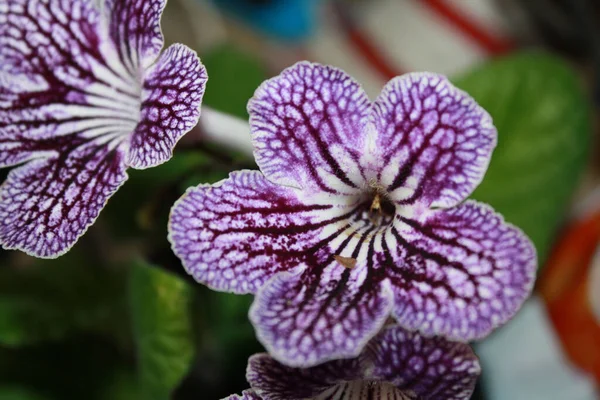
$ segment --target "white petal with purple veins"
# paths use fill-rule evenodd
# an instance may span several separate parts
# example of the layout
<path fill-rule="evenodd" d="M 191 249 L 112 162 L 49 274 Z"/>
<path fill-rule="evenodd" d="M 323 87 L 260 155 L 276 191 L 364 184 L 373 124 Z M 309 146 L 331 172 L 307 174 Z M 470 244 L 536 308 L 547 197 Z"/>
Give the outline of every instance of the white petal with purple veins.
<path fill-rule="evenodd" d="M 301 192 L 291 188 L 282 187 L 269 182 L 259 171 L 242 171 L 231 174 L 230 178 L 214 185 L 203 185 L 190 189 L 172 208 L 169 227 L 169 237 L 176 255 L 182 260 L 187 271 L 197 280 L 213 288 L 238 293 L 255 293 L 264 283 L 278 272 L 295 270 L 301 267 L 306 253 L 316 251 L 328 244 L 320 240 L 319 233 L 323 227 L 345 218 L 352 208 L 309 201 L 300 196 Z"/>
<path fill-rule="evenodd" d="M 323 400 L 327 399 L 348 400 L 390 399 L 405 400 L 465 400 L 470 398 L 481 369 L 477 358 L 469 346 L 462 343 L 454 343 L 441 338 L 426 338 L 397 326 L 388 326 L 372 339 L 359 356 L 355 358 L 334 360 L 308 368 L 294 368 L 282 364 L 267 354 L 257 354 L 249 358 L 246 377 L 252 389 L 264 399 L 275 400 Z"/>
<path fill-rule="evenodd" d="M 7 180 L 0 191 L 0 241 L 6 249 L 20 249 L 29 254 L 44 257 L 55 257 L 64 253 L 87 229 L 96 218 L 110 196 L 124 183 L 127 178 L 123 161 L 124 156 L 122 146 L 97 143 L 90 141 L 77 146 L 74 142 L 63 140 L 63 147 L 58 147 L 61 151 L 55 157 L 35 160 L 10 172 Z"/>
<path fill-rule="evenodd" d="M 246 377 L 252 388 L 266 398 L 275 400 L 310 399 L 315 397 L 344 381 L 353 381 L 362 378 L 364 367 L 358 358 L 345 360 L 334 360 L 315 367 L 305 369 L 286 366 L 280 363 L 267 354 L 255 354 L 249 358 Z"/>
<path fill-rule="evenodd" d="M 144 82 L 143 88 L 140 120 L 131 137 L 129 158 L 128 163 L 131 167 L 139 169 L 148 168 L 161 164 L 171 158 L 173 149 L 179 139 L 196 125 L 200 114 L 200 104 L 202 99 L 207 78 L 206 72 L 195 53 L 183 45 L 173 45 L 167 49 L 155 65 L 148 70 Z"/>
<path fill-rule="evenodd" d="M 289 365 L 310 366 L 338 357 L 354 357 L 391 313 L 401 326 L 430 335 L 442 335 L 464 341 L 483 337 L 512 317 L 531 291 L 537 265 L 535 250 L 529 239 L 488 207 L 464 200 L 482 179 L 497 138 L 490 116 L 465 93 L 453 87 L 446 78 L 433 74 L 411 74 L 392 80 L 374 103 L 370 103 L 356 82 L 336 68 L 303 62 L 286 69 L 281 75 L 262 84 L 248 105 L 256 159 L 264 175 L 260 179 L 231 179 L 219 186 L 193 189 L 175 207 L 171 217 L 171 240 L 176 253 L 196 279 L 216 289 L 241 293 L 258 293 L 250 314 L 259 338 L 276 359 Z"/>
<path fill-rule="evenodd" d="M 260 86 L 248 105 L 256 161 L 267 178 L 276 183 L 312 191 L 323 191 L 333 193 L 354 193 L 365 184 L 357 161 L 365 145 L 365 139 L 362 133 L 368 119 L 370 103 L 362 88 L 350 77 L 342 71 L 332 67 L 304 62 L 300 62 L 282 72 L 279 76 L 267 81 Z"/>
<path fill-rule="evenodd" d="M 378 180 L 394 201 L 405 206 L 419 203 L 429 207 L 451 207 L 465 199 L 481 181 L 487 169 L 492 151 L 496 144 L 496 132 L 490 116 L 470 96 L 451 85 L 444 76 L 427 73 L 414 73 L 395 78 L 387 84 L 374 104 L 373 122 L 377 133 L 376 145 L 379 168 Z"/>
<path fill-rule="evenodd" d="M 5 248 L 20 249 L 38 257 L 55 257 L 67 251 L 94 220 L 108 199 L 125 179 L 126 167 L 145 168 L 167 161 L 178 139 L 196 123 L 207 74 L 195 54 L 183 46 L 173 46 L 155 63 L 163 41 L 160 31 L 160 18 L 165 0 L 109 0 L 102 2 L 87 0 L 12 0 L 0 5 L 0 168 L 26 163 L 12 173 L 0 192 L 2 213 L 16 207 L 19 211 L 0 221 L 0 242 Z M 35 193 L 40 200 L 55 203 L 53 213 L 44 209 L 46 203 L 41 203 L 37 211 L 25 210 L 19 199 L 28 191 Z M 91 171 L 98 167 L 88 182 L 75 188 L 80 194 L 55 188 L 71 185 L 68 178 L 79 171 Z M 75 224 L 59 208 L 77 198 L 74 204 L 82 210 L 81 219 Z M 55 217 L 65 218 L 58 223 L 49 223 Z"/>
<path fill-rule="evenodd" d="M 163 38 L 160 26 L 160 17 L 166 4 L 166 0 L 104 0 L 104 11 L 109 24 L 110 39 L 117 45 L 119 55 L 124 65 L 133 73 L 138 73 L 140 68 L 147 68 L 154 62 L 163 46 Z"/>
<path fill-rule="evenodd" d="M 277 275 L 263 286 L 259 292 L 250 310 L 250 318 L 257 331 L 257 337 L 276 359 L 290 366 L 305 367 L 317 364 L 331 359 L 355 357 L 372 336 L 377 333 L 388 317 L 393 303 L 393 297 L 388 285 L 376 279 L 360 279 L 360 265 L 351 269 L 339 265 L 333 260 L 332 269 L 336 270 L 332 273 L 313 271 L 321 269 L 319 264 L 309 265 L 302 273 L 295 275 L 282 273 Z M 320 265 L 328 265 L 327 260 Z"/>
<path fill-rule="evenodd" d="M 508 321 L 516 312 L 532 290 L 537 262 L 535 250 L 528 238 L 517 228 L 507 223 L 489 207 L 472 201 L 468 201 L 452 209 L 435 211 L 422 222 L 399 218 L 386 238 L 382 263 L 394 289 L 396 305 L 393 312 L 399 324 L 409 329 L 416 329 L 428 335 L 440 335 L 457 340 L 469 341 L 487 336 L 492 330 Z"/>
<path fill-rule="evenodd" d="M 264 399 L 255 392 L 256 391 L 250 390 L 246 390 L 242 392 L 242 395 L 237 395 L 237 394 L 229 396 L 222 400 L 262 400 Z"/>
<path fill-rule="evenodd" d="M 370 373 L 382 381 L 388 382 L 401 389 L 406 393 L 411 393 L 423 399 L 466 400 L 470 398 L 481 370 L 478 359 L 469 346 L 462 343 L 454 343 L 439 337 L 426 338 L 416 333 L 407 331 L 396 326 L 385 328 L 369 345 L 365 351 L 366 357 L 371 360 L 373 367 Z"/>

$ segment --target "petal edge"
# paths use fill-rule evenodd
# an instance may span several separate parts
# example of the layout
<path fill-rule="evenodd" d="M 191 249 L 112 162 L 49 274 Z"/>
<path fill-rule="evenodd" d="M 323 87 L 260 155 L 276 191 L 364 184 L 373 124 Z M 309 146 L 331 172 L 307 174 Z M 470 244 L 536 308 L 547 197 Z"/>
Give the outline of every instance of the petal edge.
<path fill-rule="evenodd" d="M 395 267 L 388 259 L 386 270 L 394 288 L 396 299 L 394 314 L 399 324 L 410 330 L 417 330 L 426 336 L 441 335 L 451 340 L 469 341 L 483 338 L 514 316 L 533 289 L 537 265 L 536 249 L 526 235 L 518 228 L 507 222 L 488 205 L 469 200 L 459 206 L 450 209 L 433 211 L 424 221 L 417 222 L 406 219 L 395 225 L 387 246 L 397 245 L 398 256 L 407 261 L 404 268 Z"/>

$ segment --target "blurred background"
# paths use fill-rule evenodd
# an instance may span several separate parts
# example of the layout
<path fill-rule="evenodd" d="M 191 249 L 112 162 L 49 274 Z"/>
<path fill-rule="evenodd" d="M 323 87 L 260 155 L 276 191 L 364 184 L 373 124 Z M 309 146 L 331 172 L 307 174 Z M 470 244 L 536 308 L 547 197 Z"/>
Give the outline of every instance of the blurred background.
<path fill-rule="evenodd" d="M 537 246 L 540 268 L 534 295 L 512 321 L 475 346 L 484 370 L 474 398 L 494 400 L 600 400 L 600 165 L 597 116 L 600 99 L 600 3 L 592 0 L 169 0 L 162 22 L 167 43 L 182 42 L 198 51 L 210 75 L 203 105 L 246 120 L 246 103 L 260 83 L 301 59 L 336 65 L 355 77 L 374 98 L 388 79 L 409 71 L 432 71 L 446 74 L 491 113 L 500 135 L 486 179 L 471 197 L 488 203 L 528 234 Z M 239 168 L 256 168 L 252 156 L 234 143 L 211 144 L 201 124 L 179 145 L 172 161 L 148 171 L 131 171 L 128 183 L 113 197 L 93 227 L 68 254 L 56 260 L 37 260 L 17 252 L 0 252 L 0 400 L 83 399 L 219 399 L 248 387 L 244 375 L 248 356 L 262 350 L 246 317 L 252 298 L 212 292 L 188 278 L 165 238 L 169 208 L 188 186 L 218 181 Z M 249 135 L 244 129 L 231 135 Z"/>

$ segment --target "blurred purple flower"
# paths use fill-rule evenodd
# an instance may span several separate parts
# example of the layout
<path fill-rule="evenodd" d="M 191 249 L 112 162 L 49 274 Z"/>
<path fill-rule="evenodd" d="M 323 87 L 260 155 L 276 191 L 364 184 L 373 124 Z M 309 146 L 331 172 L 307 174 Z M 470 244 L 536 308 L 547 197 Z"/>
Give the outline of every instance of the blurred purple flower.
<path fill-rule="evenodd" d="M 249 313 L 260 340 L 277 360 L 293 367 L 308 367 L 331 359 L 356 357 L 370 338 L 377 333 L 390 314 L 405 328 L 462 341 L 482 338 L 513 316 L 531 291 L 537 265 L 534 246 L 519 229 L 507 223 L 488 206 L 465 199 L 482 180 L 496 142 L 496 131 L 488 114 L 465 93 L 455 88 L 442 76 L 426 73 L 409 74 L 391 80 L 373 104 L 356 82 L 340 70 L 303 61 L 263 84 L 248 105 L 256 160 L 262 172 L 243 170 L 216 184 L 191 188 L 172 208 L 169 237 L 174 251 L 194 279 L 216 290 L 258 295 Z"/>
<path fill-rule="evenodd" d="M 266 400 L 341 399 L 353 400 L 370 399 L 408 400 L 421 399 L 457 400 L 470 398 L 480 371 L 478 359 L 467 344 L 449 342 L 441 338 L 425 338 L 417 334 L 402 330 L 399 326 L 393 326 L 385 329 L 369 343 L 357 358 L 331 361 L 306 369 L 291 368 L 281 364 L 266 354 L 258 354 L 251 357 L 249 361 L 246 375 L 251 387 L 240 396 L 236 395 L 230 396 L 227 400 L 245 400 L 262 399 Z"/>
<path fill-rule="evenodd" d="M 126 168 L 145 169 L 168 161 L 177 141 L 197 123 L 206 80 L 206 72 L 195 53 L 185 46 L 176 43 L 159 56 L 163 43 L 159 20 L 167 0 L 12 0 L 0 2 L 0 168 L 22 164 L 11 172 L 0 190 L 0 242 L 5 249 L 18 249 L 37 257 L 54 258 L 66 252 L 94 221 L 109 198 L 127 179 Z"/>

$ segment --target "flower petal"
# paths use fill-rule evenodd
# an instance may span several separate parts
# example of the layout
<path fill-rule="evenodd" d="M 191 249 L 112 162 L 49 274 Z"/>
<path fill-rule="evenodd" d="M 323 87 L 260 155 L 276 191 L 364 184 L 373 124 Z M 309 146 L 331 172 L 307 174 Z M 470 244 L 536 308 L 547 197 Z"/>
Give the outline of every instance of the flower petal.
<path fill-rule="evenodd" d="M 71 135 L 89 138 L 128 135 L 133 131 L 138 121 L 140 100 L 137 79 L 127 74 L 103 32 L 99 13 L 90 1 L 70 0 L 51 0 L 44 2 L 37 0 L 14 0 L 0 5 L 0 167 L 15 165 L 34 158 L 49 156 L 58 149 L 48 148 L 47 139 Z"/>
<path fill-rule="evenodd" d="M 344 214 L 334 206 L 311 203 L 299 197 L 300 192 L 293 189 L 279 186 L 268 181 L 259 171 L 239 171 L 231 174 L 230 178 L 213 185 L 201 185 L 188 191 L 172 208 L 169 226 L 169 239 L 176 255 L 181 259 L 186 270 L 198 281 L 214 289 L 239 293 L 253 293 L 277 272 L 297 269 L 304 254 L 310 248 L 316 249 L 327 245 L 327 241 L 322 242 L 319 236 L 320 228 L 343 218 Z"/>
<path fill-rule="evenodd" d="M 105 14 L 109 22 L 110 36 L 113 42 L 118 48 L 119 56 L 133 76 L 142 68 L 147 68 L 155 61 L 163 45 L 163 38 L 160 26 L 160 19 L 167 0 L 105 0 Z"/>
<path fill-rule="evenodd" d="M 320 276 L 315 271 L 315 265 L 325 265 L 329 263 L 315 261 L 315 264 L 307 268 L 304 273 L 291 274 L 283 273 L 276 275 L 260 289 L 250 310 L 250 318 L 256 329 L 258 338 L 274 358 L 284 364 L 295 367 L 309 367 L 332 359 L 356 357 L 369 339 L 377 333 L 389 315 L 394 300 L 387 284 L 365 275 L 366 268 L 357 265 L 352 270 L 333 263 Z"/>
<path fill-rule="evenodd" d="M 243 391 L 241 396 L 236 394 L 228 396 L 227 398 L 223 399 L 224 400 L 263 400 L 263 398 L 257 394 L 254 390 L 247 390 Z"/>
<path fill-rule="evenodd" d="M 386 86 L 374 104 L 374 122 L 377 135 L 376 147 L 381 152 L 376 159 L 379 163 L 379 180 L 393 199 L 402 204 L 413 204 L 417 202 L 430 207 L 450 207 L 464 200 L 480 183 L 489 163 L 492 151 L 496 144 L 496 130 L 488 113 L 483 109 L 466 93 L 456 88 L 444 76 L 428 73 L 412 73 L 393 79 Z"/>
<path fill-rule="evenodd" d="M 122 63 L 110 38 L 103 16 L 92 1 L 72 0 L 14 0 L 0 4 L 0 168 L 30 162 L 11 173 L 0 194 L 0 241 L 5 248 L 15 248 L 40 257 L 55 257 L 67 251 L 94 220 L 106 201 L 125 179 L 126 148 L 121 145 L 136 127 L 140 112 L 140 70 L 132 75 Z M 27 196 L 37 199 L 39 204 L 32 205 Z"/>
<path fill-rule="evenodd" d="M 101 2 L 77 0 L 14 0 L 0 5 L 0 168 L 30 162 L 11 174 L 1 193 L 2 211 L 8 217 L 0 219 L 0 240 L 6 248 L 18 248 L 43 257 L 55 257 L 68 249 L 93 221 L 108 198 L 125 179 L 125 162 L 130 161 L 140 168 L 158 164 L 168 158 L 177 139 L 196 122 L 201 94 L 189 92 L 203 87 L 205 74 L 195 55 L 181 46 L 174 46 L 150 71 L 144 71 L 163 45 L 158 22 L 165 0 L 138 1 L 120 0 Z M 24 197 L 33 193 L 42 203 L 39 207 L 53 207 L 50 211 L 34 208 Z M 170 66 L 187 75 L 180 79 L 165 72 Z M 76 173 L 97 166 L 97 171 L 88 171 L 79 179 Z M 81 209 L 81 215 L 71 220 L 66 215 Z M 34 217 L 38 223 L 26 226 Z M 176 86 L 176 91 L 170 90 L 168 83 Z M 165 104 L 169 105 L 169 110 L 157 107 Z M 82 195 L 71 195 L 72 191 L 86 193 Z M 126 153 L 129 143 L 132 151 Z"/>
<path fill-rule="evenodd" d="M 314 398 L 341 382 L 354 380 L 362 378 L 362 366 L 357 358 L 345 360 L 335 360 L 310 368 L 305 369 L 288 367 L 280 363 L 267 354 L 257 354 L 250 357 L 246 377 L 252 388 L 264 398 L 271 400 L 289 400 Z"/>
<path fill-rule="evenodd" d="M 123 158 L 123 151 L 118 148 L 102 142 L 87 142 L 79 146 L 72 141 L 68 141 L 57 155 L 47 159 L 38 159 L 11 171 L 0 192 L 0 243 L 7 249 L 18 249 L 36 257 L 53 258 L 66 252 L 88 228 L 96 218 L 108 199 L 127 178 Z"/>
<path fill-rule="evenodd" d="M 497 327 L 508 321 L 517 311 L 530 293 L 533 285 L 537 264 L 535 248 L 528 238 L 517 228 L 507 223 L 488 206 L 470 200 L 452 209 L 434 211 L 421 222 L 399 217 L 382 243 L 383 251 L 382 263 L 395 291 L 395 305 L 394 314 L 399 324 L 410 330 L 418 330 L 423 334 L 444 336 L 450 339 L 467 341 L 484 337 Z"/>
<path fill-rule="evenodd" d="M 453 400 L 469 399 L 473 391 L 481 369 L 477 358 L 471 349 L 467 344 L 451 342 L 440 337 L 428 338 L 405 330 L 397 326 L 391 326 L 382 331 L 375 339 L 370 342 L 365 353 L 373 364 L 372 377 L 389 382 L 406 392 L 416 394 L 419 398 Z"/>
<path fill-rule="evenodd" d="M 200 106 L 204 92 L 207 76 L 206 71 L 195 52 L 183 45 L 176 44 L 169 47 L 162 55 L 158 62 L 148 70 L 144 79 L 140 120 L 132 136 L 128 164 L 134 168 L 141 169 L 155 166 L 164 162 L 171 158 L 173 149 L 178 140 L 197 124 L 200 113 Z"/>
<path fill-rule="evenodd" d="M 353 193 L 364 185 L 358 161 L 365 145 L 363 130 L 368 121 L 370 102 L 363 90 L 354 80 L 342 71 L 328 66 L 305 62 L 300 62 L 285 70 L 278 76 L 262 84 L 248 104 L 256 161 L 267 178 L 275 183 L 313 191 Z"/>
<path fill-rule="evenodd" d="M 425 400 L 425 398 L 419 397 L 414 393 L 403 391 L 392 385 L 386 382 L 376 382 L 359 380 L 355 381 L 341 383 L 333 387 L 313 399 L 316 400 L 403 400 Z"/>

